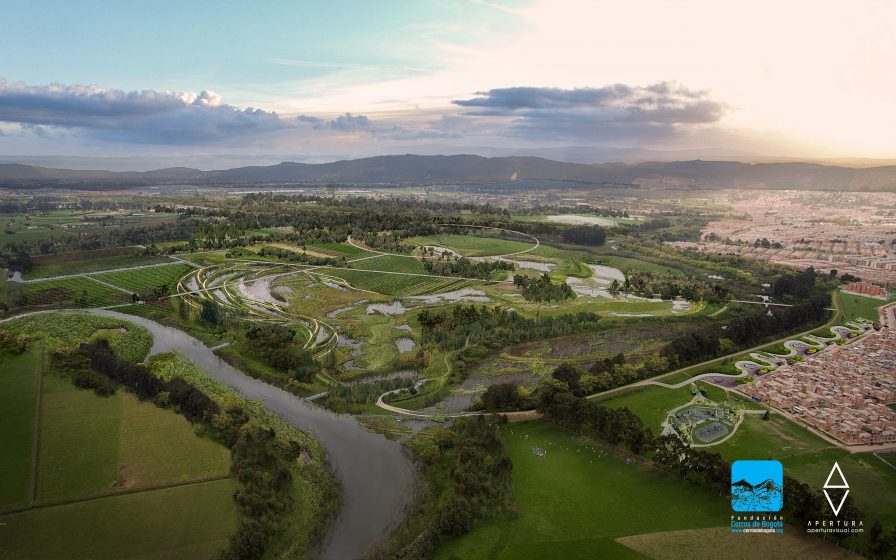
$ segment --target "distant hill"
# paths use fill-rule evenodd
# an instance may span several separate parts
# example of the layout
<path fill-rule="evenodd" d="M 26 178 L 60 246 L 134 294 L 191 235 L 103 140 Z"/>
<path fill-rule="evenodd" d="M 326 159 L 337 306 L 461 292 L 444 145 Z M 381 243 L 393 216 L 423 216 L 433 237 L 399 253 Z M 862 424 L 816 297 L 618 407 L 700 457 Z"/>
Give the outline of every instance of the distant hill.
<path fill-rule="evenodd" d="M 12 163 L 0 165 L 0 186 L 15 188 L 69 185 L 80 188 L 102 188 L 164 184 L 226 185 L 269 184 L 434 184 L 485 185 L 506 184 L 520 188 L 536 188 L 548 181 L 565 181 L 597 186 L 609 184 L 628 185 L 642 184 L 704 188 L 783 189 L 848 191 L 879 191 L 896 192 L 896 166 L 855 168 L 811 163 L 746 163 L 734 161 L 692 161 L 586 164 L 562 162 L 536 157 L 484 157 L 473 155 L 432 156 L 396 155 L 314 164 L 287 162 L 269 166 L 254 166 L 208 171 L 180 167 L 141 172 L 120 172 L 58 169 Z"/>

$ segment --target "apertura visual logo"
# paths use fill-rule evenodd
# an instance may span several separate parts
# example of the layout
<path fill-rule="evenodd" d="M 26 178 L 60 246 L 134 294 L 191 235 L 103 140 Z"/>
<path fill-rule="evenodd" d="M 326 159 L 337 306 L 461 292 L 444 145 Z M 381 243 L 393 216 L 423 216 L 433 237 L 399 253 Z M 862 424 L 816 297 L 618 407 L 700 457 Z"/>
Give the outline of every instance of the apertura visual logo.
<path fill-rule="evenodd" d="M 838 463 L 835 462 L 823 487 L 823 492 L 835 516 L 838 516 L 839 512 L 842 508 L 849 493 L 849 485 Z M 846 489 L 839 501 L 839 503 L 836 507 L 828 491 L 830 489 Z M 838 475 L 841 482 L 840 484 L 832 484 L 832 478 L 834 478 L 835 473 Z"/>
<path fill-rule="evenodd" d="M 783 508 L 783 466 L 779 461 L 767 460 L 742 460 L 733 462 L 731 472 L 731 492 L 732 510 L 739 512 L 777 512 Z"/>

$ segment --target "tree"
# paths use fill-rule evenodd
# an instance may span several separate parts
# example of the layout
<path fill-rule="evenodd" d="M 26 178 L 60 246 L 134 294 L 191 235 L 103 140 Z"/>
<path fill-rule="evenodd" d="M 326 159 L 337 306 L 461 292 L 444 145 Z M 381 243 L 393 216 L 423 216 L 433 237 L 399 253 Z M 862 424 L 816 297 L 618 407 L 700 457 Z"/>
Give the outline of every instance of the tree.
<path fill-rule="evenodd" d="M 607 291 L 615 298 L 620 293 L 621 289 L 621 285 L 618 279 L 613 279 Z"/>
<path fill-rule="evenodd" d="M 208 323 L 215 325 L 219 324 L 221 320 L 221 312 L 220 307 L 217 302 L 212 299 L 207 299 L 202 302 L 200 314 L 201 318 Z"/>
<path fill-rule="evenodd" d="M 571 391 L 575 392 L 580 389 L 580 382 L 581 373 L 574 367 L 568 364 L 562 364 L 553 371 L 552 376 L 556 380 L 564 382 L 568 386 Z"/>

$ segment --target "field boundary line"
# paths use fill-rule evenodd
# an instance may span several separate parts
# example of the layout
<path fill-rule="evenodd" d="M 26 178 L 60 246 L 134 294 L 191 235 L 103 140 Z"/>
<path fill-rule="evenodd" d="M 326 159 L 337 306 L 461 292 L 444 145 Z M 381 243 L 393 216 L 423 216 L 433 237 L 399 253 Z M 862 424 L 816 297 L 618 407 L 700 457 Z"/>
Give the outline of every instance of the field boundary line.
<path fill-rule="evenodd" d="M 4 516 L 28 511 L 45 509 L 70 505 L 104 499 L 154 492 L 176 488 L 212 483 L 230 479 L 230 475 L 220 475 L 216 476 L 205 477 L 181 482 L 134 489 L 106 493 L 79 498 L 49 502 L 38 504 L 34 504 L 28 507 L 12 509 L 0 512 L 0 516 Z"/>
<path fill-rule="evenodd" d="M 45 342 L 42 337 L 40 340 L 40 359 L 38 369 L 38 390 L 35 417 L 35 422 L 32 440 L 32 458 L 31 481 L 29 492 L 29 507 L 32 507 L 37 500 L 38 490 L 40 455 L 40 443 L 43 393 L 43 378 L 46 367 L 46 351 Z"/>

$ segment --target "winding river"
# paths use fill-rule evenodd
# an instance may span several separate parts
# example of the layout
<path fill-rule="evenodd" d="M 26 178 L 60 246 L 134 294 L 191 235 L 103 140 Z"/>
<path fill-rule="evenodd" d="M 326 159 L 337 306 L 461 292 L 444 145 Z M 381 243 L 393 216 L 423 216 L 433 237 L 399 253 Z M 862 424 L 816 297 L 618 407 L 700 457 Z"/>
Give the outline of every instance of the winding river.
<path fill-rule="evenodd" d="M 401 520 L 405 508 L 411 500 L 416 474 L 406 450 L 398 443 L 366 430 L 350 417 L 333 413 L 247 375 L 223 361 L 201 342 L 184 332 L 144 318 L 107 310 L 94 309 L 88 312 L 138 324 L 149 330 L 153 337 L 150 355 L 174 351 L 179 352 L 209 375 L 250 399 L 259 401 L 297 428 L 312 434 L 327 450 L 330 463 L 343 489 L 341 509 L 321 549 L 320 559 L 343 560 L 361 558 L 383 543 Z"/>

